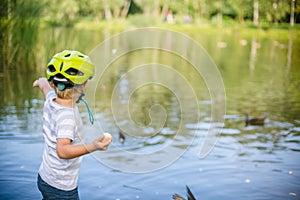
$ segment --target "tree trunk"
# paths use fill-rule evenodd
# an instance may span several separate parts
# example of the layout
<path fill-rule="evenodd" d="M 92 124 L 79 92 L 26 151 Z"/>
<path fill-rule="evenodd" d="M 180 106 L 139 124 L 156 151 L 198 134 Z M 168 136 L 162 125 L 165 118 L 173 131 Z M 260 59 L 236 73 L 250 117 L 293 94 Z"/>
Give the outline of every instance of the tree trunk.
<path fill-rule="evenodd" d="M 169 5 L 165 4 L 164 5 L 161 12 L 161 16 L 163 20 L 165 20 L 167 16 L 168 10 L 168 6 Z"/>
<path fill-rule="evenodd" d="M 254 5 L 253 3 L 254 8 L 253 19 L 253 24 L 256 26 L 258 26 L 259 16 L 259 4 L 258 0 L 254 0 Z"/>
<path fill-rule="evenodd" d="M 160 6 L 158 1 L 155 1 L 154 9 L 153 14 L 155 17 L 159 17 L 159 14 Z"/>
<path fill-rule="evenodd" d="M 131 0 L 127 0 L 129 1 L 126 1 L 125 5 L 121 13 L 121 17 L 124 18 L 126 18 L 128 14 L 131 3 Z"/>
<path fill-rule="evenodd" d="M 117 7 L 115 7 L 113 13 L 114 18 L 119 18 L 120 14 L 120 9 Z"/>
<path fill-rule="evenodd" d="M 222 17 L 223 13 L 222 15 L 222 9 L 219 9 L 217 16 L 218 26 L 222 27 L 220 26 L 222 26 L 222 21 L 223 21 Z"/>
<path fill-rule="evenodd" d="M 295 4 L 295 0 L 291 0 L 291 7 L 290 20 L 290 24 L 292 28 L 294 25 L 294 16 Z"/>
<path fill-rule="evenodd" d="M 244 15 L 243 14 L 239 14 L 239 22 L 242 24 L 244 24 Z"/>
<path fill-rule="evenodd" d="M 107 5 L 106 4 L 104 12 L 105 18 L 106 20 L 110 20 L 112 18 L 112 14 L 109 6 Z"/>

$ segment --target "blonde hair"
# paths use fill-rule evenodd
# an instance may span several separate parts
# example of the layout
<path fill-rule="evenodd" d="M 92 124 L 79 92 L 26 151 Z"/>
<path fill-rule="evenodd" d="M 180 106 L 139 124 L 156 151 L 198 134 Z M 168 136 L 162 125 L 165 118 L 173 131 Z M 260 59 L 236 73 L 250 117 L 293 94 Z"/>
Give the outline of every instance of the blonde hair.
<path fill-rule="evenodd" d="M 66 89 L 62 91 L 61 91 L 55 86 L 53 82 L 50 82 L 51 87 L 54 88 L 54 89 L 56 93 L 58 98 L 65 99 L 73 99 L 73 102 L 76 102 L 80 97 L 83 93 L 84 92 L 82 86 L 82 85 L 75 86 L 72 88 Z"/>

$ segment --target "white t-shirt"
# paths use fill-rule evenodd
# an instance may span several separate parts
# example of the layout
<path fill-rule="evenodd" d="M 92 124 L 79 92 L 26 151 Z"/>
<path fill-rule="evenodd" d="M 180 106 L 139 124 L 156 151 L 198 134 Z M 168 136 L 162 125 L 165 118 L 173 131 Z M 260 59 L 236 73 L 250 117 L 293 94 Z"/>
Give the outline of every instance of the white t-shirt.
<path fill-rule="evenodd" d="M 57 154 L 56 149 L 57 138 L 67 138 L 71 139 L 71 144 L 73 145 L 80 144 L 83 139 L 81 133 L 82 121 L 80 117 L 79 111 L 77 105 L 73 108 L 66 107 L 56 103 L 57 102 L 53 101 L 57 97 L 53 89 L 46 96 L 46 100 L 44 105 L 43 114 L 43 133 L 45 144 L 42 162 L 40 166 L 39 173 L 41 177 L 45 182 L 54 187 L 63 190 L 67 191 L 75 189 L 77 185 L 79 169 L 82 161 L 82 157 L 71 159 L 63 159 L 59 158 Z"/>

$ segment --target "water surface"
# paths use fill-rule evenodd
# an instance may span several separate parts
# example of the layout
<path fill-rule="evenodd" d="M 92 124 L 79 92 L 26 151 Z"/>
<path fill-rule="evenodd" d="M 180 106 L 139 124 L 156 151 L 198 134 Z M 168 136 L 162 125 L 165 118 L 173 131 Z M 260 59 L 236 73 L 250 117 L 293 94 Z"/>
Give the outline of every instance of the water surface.
<path fill-rule="evenodd" d="M 185 196 L 185 185 L 188 185 L 198 199 L 298 199 L 300 182 L 300 117 L 300 68 L 300 41 L 292 32 L 289 39 L 261 37 L 253 35 L 246 36 L 223 32 L 216 34 L 208 34 L 203 31 L 186 33 L 205 48 L 218 67 L 222 76 L 226 92 L 226 112 L 223 123 L 219 124 L 221 132 L 217 143 L 209 155 L 201 159 L 198 156 L 203 140 L 211 123 L 211 110 L 212 102 L 204 80 L 187 61 L 171 53 L 157 50 L 144 50 L 133 52 L 115 61 L 105 73 L 103 78 L 96 86 L 100 92 L 96 98 L 95 116 L 101 123 L 102 129 L 111 133 L 114 140 L 112 153 L 107 154 L 109 158 L 125 166 L 130 162 L 129 158 L 123 157 L 117 148 L 134 153 L 149 153 L 165 147 L 174 141 L 174 150 L 184 151 L 183 155 L 161 169 L 147 173 L 127 173 L 109 167 L 99 161 L 98 153 L 85 156 L 80 173 L 79 188 L 81 199 L 171 199 L 172 194 L 177 193 Z M 7 70 L 1 73 L 1 96 L 3 100 L 0 105 L 0 147 L 1 151 L 0 162 L 0 199 L 37 199 L 41 198 L 36 186 L 36 178 L 43 150 L 42 125 L 42 113 L 43 99 L 38 90 L 31 88 L 32 81 L 39 76 L 43 76 L 45 64 L 54 52 L 64 49 L 77 49 L 84 52 L 89 52 L 99 43 L 113 34 L 107 31 L 93 31 L 54 29 L 52 30 L 42 30 L 35 59 L 40 64 L 36 72 L 19 72 L 15 70 Z M 111 108 L 111 97 L 114 87 L 125 89 L 133 80 L 118 82 L 119 78 L 137 65 L 154 62 L 173 67 L 189 81 L 197 96 L 198 114 L 196 122 L 188 110 L 180 111 L 180 104 L 189 102 L 190 98 L 186 94 L 178 99 L 171 91 L 164 87 L 147 85 L 138 89 L 131 96 L 130 104 L 133 114 L 132 119 L 136 124 L 145 126 L 144 133 L 146 137 L 138 138 L 128 135 L 123 146 L 118 141 L 118 131 Z M 168 116 L 163 128 L 153 136 L 147 126 L 150 122 L 149 109 L 154 103 L 163 106 Z M 266 117 L 265 126 L 244 126 L 244 112 L 256 117 Z M 184 122 L 184 132 L 182 137 L 174 138 L 183 111 L 192 120 Z M 80 105 L 87 132 L 91 130 L 85 108 Z M 118 45 L 124 44 L 121 40 L 119 44 L 113 44 L 113 49 L 118 50 Z M 99 133 L 95 132 L 88 132 L 92 138 Z M 184 91 L 184 86 L 176 85 L 179 90 Z M 112 47 L 106 50 L 111 53 Z M 142 161 L 136 160 L 137 165 Z M 175 85 L 176 81 L 170 82 Z"/>

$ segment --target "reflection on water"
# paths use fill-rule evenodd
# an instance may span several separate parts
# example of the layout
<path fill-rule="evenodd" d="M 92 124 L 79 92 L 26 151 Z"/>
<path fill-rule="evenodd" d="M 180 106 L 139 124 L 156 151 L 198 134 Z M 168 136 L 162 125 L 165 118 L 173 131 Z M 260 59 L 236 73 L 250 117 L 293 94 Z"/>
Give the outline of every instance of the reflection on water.
<path fill-rule="evenodd" d="M 224 124 L 215 124 L 221 131 L 219 139 L 211 153 L 201 160 L 197 157 L 204 138 L 211 124 L 210 114 L 212 102 L 203 79 L 194 72 L 189 63 L 176 56 L 166 52 L 149 50 L 134 52 L 125 58 L 121 58 L 113 63 L 97 86 L 100 93 L 94 115 L 101 123 L 103 130 L 111 132 L 114 140 L 113 145 L 123 150 L 138 153 L 152 152 L 172 144 L 174 149 L 187 149 L 183 156 L 167 167 L 152 173 L 140 174 L 125 173 L 108 168 L 93 158 L 98 155 L 86 156 L 80 174 L 79 189 L 82 199 L 170 199 L 173 193 L 185 194 L 185 185 L 189 185 L 194 194 L 200 199 L 286 199 L 299 197 L 300 175 L 299 157 L 300 149 L 300 71 L 299 40 L 292 35 L 289 40 L 267 38 L 234 36 L 223 34 L 217 36 L 199 33 L 190 35 L 203 45 L 216 63 L 222 75 L 226 90 L 227 111 L 224 117 Z M 33 90 L 31 84 L 35 77 L 43 75 L 43 67 L 52 53 L 65 47 L 74 48 L 87 52 L 111 33 L 97 32 L 50 30 L 52 36 L 47 40 L 42 39 L 38 45 L 42 48 L 37 55 L 38 62 L 43 63 L 37 72 L 24 74 L 16 71 L 4 71 L 1 75 L 0 89 L 2 100 L 0 104 L 0 147 L 1 151 L 0 162 L 0 177 L 0 199 L 40 199 L 35 183 L 36 175 L 41 159 L 43 144 L 41 132 L 41 116 L 43 103 L 42 96 L 38 90 Z M 195 122 L 184 122 L 185 132 L 181 137 L 174 137 L 181 119 L 181 112 L 177 98 L 166 88 L 148 85 L 140 88 L 131 95 L 131 107 L 134 111 L 132 118 L 135 123 L 145 126 L 143 134 L 151 133 L 151 128 L 147 127 L 150 121 L 148 109 L 154 104 L 161 104 L 168 114 L 165 125 L 157 134 L 142 138 L 126 135 L 126 141 L 123 146 L 118 140 L 118 130 L 112 114 L 110 96 L 121 76 L 133 67 L 145 62 L 154 61 L 158 63 L 171 66 L 185 76 L 195 91 L 198 99 L 199 120 Z M 256 117 L 266 116 L 265 126 L 245 126 L 244 119 L 245 112 Z M 132 158 L 121 157 L 119 152 L 115 150 L 114 154 L 105 154 L 125 165 Z M 126 96 L 126 89 L 131 80 L 119 82 L 119 88 Z M 81 104 L 83 121 L 88 125 L 88 116 Z M 183 95 L 180 100 L 189 103 L 189 97 Z M 98 133 L 89 132 L 87 140 Z M 218 42 L 227 43 L 221 48 L 217 46 Z M 18 192 L 18 197 L 13 196 L 12 191 Z M 192 144 L 188 149 L 187 146 L 192 139 Z M 62 45 L 56 40 L 65 41 Z M 81 40 L 90 42 L 81 44 Z M 114 44 L 116 52 L 118 44 Z M 46 38 L 44 34 L 39 38 Z M 179 87 L 184 93 L 184 88 Z M 128 123 L 125 119 L 123 123 Z"/>

